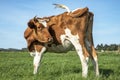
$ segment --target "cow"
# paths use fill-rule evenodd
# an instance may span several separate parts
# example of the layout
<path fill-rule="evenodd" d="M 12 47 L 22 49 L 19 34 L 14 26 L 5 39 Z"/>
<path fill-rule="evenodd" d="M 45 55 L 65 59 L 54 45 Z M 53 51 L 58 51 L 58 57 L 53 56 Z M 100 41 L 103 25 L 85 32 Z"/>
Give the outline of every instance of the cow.
<path fill-rule="evenodd" d="M 34 58 L 33 62 L 34 68 L 33 74 L 36 74 L 41 60 L 42 54 L 46 51 L 61 52 L 66 52 L 70 50 L 74 47 L 80 59 L 82 66 L 82 75 L 83 77 L 87 77 L 88 71 L 88 62 L 89 58 L 91 58 L 94 66 L 94 69 L 97 77 L 99 74 L 98 61 L 96 52 L 94 46 L 92 33 L 93 23 L 93 18 L 94 14 L 92 12 L 91 13 L 87 7 L 85 8 L 79 8 L 73 11 L 70 11 L 68 7 L 64 5 L 58 4 L 53 4 L 57 7 L 59 7 L 67 10 L 68 11 L 61 14 L 53 16 L 45 17 L 41 18 L 35 17 L 28 22 L 28 28 L 25 30 L 24 35 L 25 38 L 27 42 L 29 53 L 30 51 L 31 56 L 35 57 Z M 44 30 L 45 32 L 42 31 Z"/>

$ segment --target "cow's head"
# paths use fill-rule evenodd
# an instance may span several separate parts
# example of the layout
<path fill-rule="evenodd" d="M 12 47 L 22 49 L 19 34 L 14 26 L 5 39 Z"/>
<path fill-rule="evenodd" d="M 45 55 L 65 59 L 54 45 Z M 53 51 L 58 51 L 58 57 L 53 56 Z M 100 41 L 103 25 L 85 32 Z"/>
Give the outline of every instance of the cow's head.
<path fill-rule="evenodd" d="M 45 23 L 45 21 L 40 21 L 35 17 L 28 22 L 28 26 L 33 30 L 33 33 L 35 37 L 35 39 L 39 41 L 40 42 L 44 43 L 48 43 L 52 41 L 53 39 L 49 32 L 48 28 Z"/>

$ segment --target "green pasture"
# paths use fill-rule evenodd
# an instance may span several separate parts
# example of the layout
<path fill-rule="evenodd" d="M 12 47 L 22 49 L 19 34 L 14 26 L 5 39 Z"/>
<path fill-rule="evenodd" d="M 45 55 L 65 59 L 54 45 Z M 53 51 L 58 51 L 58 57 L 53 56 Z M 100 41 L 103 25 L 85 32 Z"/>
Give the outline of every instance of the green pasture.
<path fill-rule="evenodd" d="M 78 56 L 75 51 L 71 51 L 67 53 L 50 53 L 48 52 L 44 54 L 41 62 L 41 66 L 40 67 L 37 75 L 33 75 L 33 65 L 32 63 L 33 59 L 29 54 L 28 52 L 0 52 L 0 80 L 120 80 L 120 54 L 119 54 L 115 52 L 108 52 L 98 53 L 99 63 L 100 75 L 99 77 L 95 77 L 95 74 L 93 70 L 93 66 L 91 63 L 91 61 L 89 61 L 89 73 L 87 78 L 82 78 L 81 73 L 81 64 Z"/>

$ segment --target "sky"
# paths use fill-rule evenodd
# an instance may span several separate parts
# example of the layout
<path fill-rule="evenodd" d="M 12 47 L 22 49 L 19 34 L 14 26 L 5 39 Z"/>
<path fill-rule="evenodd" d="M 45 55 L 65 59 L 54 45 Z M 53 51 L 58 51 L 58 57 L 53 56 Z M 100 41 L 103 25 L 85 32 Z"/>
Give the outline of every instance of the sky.
<path fill-rule="evenodd" d="M 27 45 L 23 35 L 25 30 L 27 27 L 27 22 L 32 18 L 35 16 L 41 17 L 48 16 L 57 15 L 62 13 L 66 11 L 62 9 L 54 8 L 54 6 L 52 4 L 56 3 L 61 4 L 63 4 L 69 7 L 71 11 L 77 8 L 81 8 L 88 7 L 90 11 L 94 13 L 94 18 L 93 31 L 93 35 L 95 47 L 98 44 L 120 44 L 120 0 L 0 0 L 0 48 L 16 48 L 18 49 L 25 48 Z"/>

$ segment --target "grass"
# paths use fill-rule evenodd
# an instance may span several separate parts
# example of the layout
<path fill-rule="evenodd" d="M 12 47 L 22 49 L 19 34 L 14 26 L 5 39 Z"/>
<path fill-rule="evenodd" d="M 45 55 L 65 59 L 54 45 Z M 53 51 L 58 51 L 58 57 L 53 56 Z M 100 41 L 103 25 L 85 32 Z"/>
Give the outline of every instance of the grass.
<path fill-rule="evenodd" d="M 65 54 L 65 53 L 58 54 L 54 53 L 48 53 L 44 54 L 41 62 L 41 66 L 40 67 L 37 75 L 33 75 L 33 63 L 32 65 L 33 58 L 31 57 L 30 56 L 28 52 L 0 52 L 0 80 L 119 80 L 120 78 L 120 54 L 117 54 L 113 52 L 111 53 L 99 53 L 98 55 L 99 59 L 100 77 L 95 77 L 95 74 L 93 70 L 93 65 L 92 65 L 90 60 L 89 64 L 89 73 L 87 78 L 82 78 L 81 73 L 81 64 L 79 58 L 76 53 L 77 52 L 71 51 Z"/>

